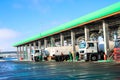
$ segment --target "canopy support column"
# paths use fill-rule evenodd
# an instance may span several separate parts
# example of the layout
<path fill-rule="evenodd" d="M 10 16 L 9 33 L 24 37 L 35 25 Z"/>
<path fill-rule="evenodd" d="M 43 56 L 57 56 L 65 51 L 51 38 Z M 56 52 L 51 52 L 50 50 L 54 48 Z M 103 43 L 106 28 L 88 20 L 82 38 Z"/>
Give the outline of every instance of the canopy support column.
<path fill-rule="evenodd" d="M 17 47 L 17 55 L 19 62 L 20 60 L 20 53 L 18 45 Z"/>
<path fill-rule="evenodd" d="M 55 39 L 52 35 L 50 42 L 51 42 L 51 47 L 54 47 L 55 45 Z"/>
<path fill-rule="evenodd" d="M 71 32 L 71 38 L 72 50 L 73 60 L 75 60 L 75 33 L 72 29 Z"/>
<path fill-rule="evenodd" d="M 38 44 L 38 49 L 41 49 L 41 41 L 39 39 Z"/>
<path fill-rule="evenodd" d="M 108 24 L 103 20 L 102 24 L 103 26 L 104 39 L 104 45 L 105 55 L 108 56 L 109 52 L 108 54 L 109 50 L 109 39 L 108 28 Z"/>
<path fill-rule="evenodd" d="M 44 38 L 44 48 L 47 48 L 47 40 L 48 39 Z"/>
<path fill-rule="evenodd" d="M 22 47 L 22 58 L 25 59 L 24 47 L 24 44 Z"/>
<path fill-rule="evenodd" d="M 22 54 L 22 50 L 20 45 L 20 60 L 21 62 Z"/>
<path fill-rule="evenodd" d="M 28 61 L 32 61 L 32 57 L 31 56 L 32 51 L 31 42 L 29 45 L 28 57 Z"/>
<path fill-rule="evenodd" d="M 25 59 L 28 60 L 28 47 L 29 46 L 25 45 Z"/>
<path fill-rule="evenodd" d="M 36 47 L 36 42 L 33 42 L 33 46 L 34 50 L 38 47 Z"/>
<path fill-rule="evenodd" d="M 87 26 L 84 27 L 85 35 L 85 41 L 89 41 L 89 30 Z"/>
<path fill-rule="evenodd" d="M 64 46 L 64 37 L 63 33 L 60 33 L 60 38 L 61 46 Z"/>

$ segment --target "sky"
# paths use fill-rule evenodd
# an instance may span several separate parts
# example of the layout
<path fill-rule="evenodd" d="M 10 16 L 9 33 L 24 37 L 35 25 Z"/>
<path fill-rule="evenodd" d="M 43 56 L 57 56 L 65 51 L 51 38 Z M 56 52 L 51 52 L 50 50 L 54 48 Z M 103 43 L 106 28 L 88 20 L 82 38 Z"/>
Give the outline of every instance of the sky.
<path fill-rule="evenodd" d="M 35 35 L 53 28 L 62 24 L 70 21 L 85 15 L 100 9 L 108 6 L 117 2 L 119 2 L 119 0 L 0 0 L 0 51 L 9 51 L 16 50 L 16 48 L 12 46 L 15 43 L 21 40 L 23 40 L 30 37 Z"/>

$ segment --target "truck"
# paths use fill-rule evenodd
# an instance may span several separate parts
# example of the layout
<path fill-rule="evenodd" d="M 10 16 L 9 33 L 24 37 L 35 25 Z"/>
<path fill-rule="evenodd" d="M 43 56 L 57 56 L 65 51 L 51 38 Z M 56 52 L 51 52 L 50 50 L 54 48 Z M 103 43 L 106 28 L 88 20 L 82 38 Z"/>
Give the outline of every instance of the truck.
<path fill-rule="evenodd" d="M 82 41 L 81 43 L 80 41 L 79 48 L 79 58 L 80 60 L 91 61 L 104 60 L 105 53 L 104 48 L 104 42 L 103 41 L 97 42 L 99 41 Z M 114 47 L 114 42 L 113 41 L 109 41 L 110 51 L 113 51 Z"/>
<path fill-rule="evenodd" d="M 96 61 L 100 59 L 103 59 L 104 55 L 104 53 L 102 50 L 101 53 L 98 49 L 98 42 L 96 41 L 82 41 L 81 43 L 80 41 L 79 48 L 79 53 L 80 57 L 79 55 L 80 60 L 84 60 L 87 61 L 91 60 L 92 61 Z"/>
<path fill-rule="evenodd" d="M 64 46 L 60 47 L 49 47 L 45 49 L 49 54 L 49 55 L 51 58 L 51 60 L 54 60 L 58 62 L 62 61 L 66 61 L 70 59 L 70 57 L 69 57 L 71 50 L 72 52 L 72 47 L 70 46 Z"/>
<path fill-rule="evenodd" d="M 46 50 L 42 49 L 34 49 L 32 55 L 32 60 L 36 62 L 40 61 L 47 60 L 47 56 L 49 56 L 49 55 Z"/>

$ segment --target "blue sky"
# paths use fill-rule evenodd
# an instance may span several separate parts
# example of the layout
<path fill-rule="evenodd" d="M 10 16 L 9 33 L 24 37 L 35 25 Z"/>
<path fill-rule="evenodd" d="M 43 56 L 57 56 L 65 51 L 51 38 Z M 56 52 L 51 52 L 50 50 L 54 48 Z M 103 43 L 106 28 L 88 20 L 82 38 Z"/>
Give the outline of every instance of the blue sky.
<path fill-rule="evenodd" d="M 0 38 L 0 51 L 13 50 L 15 50 L 16 49 L 12 47 L 12 44 L 16 42 L 30 37 L 42 32 L 46 31 L 64 23 L 85 15 L 100 9 L 108 6 L 117 2 L 119 2 L 119 0 L 0 0 Z"/>

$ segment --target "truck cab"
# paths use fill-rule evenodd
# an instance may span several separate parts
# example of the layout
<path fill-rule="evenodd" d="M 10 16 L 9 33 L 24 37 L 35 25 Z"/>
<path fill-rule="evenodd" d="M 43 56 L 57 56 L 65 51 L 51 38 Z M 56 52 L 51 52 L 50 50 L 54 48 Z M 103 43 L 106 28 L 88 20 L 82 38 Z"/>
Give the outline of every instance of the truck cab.
<path fill-rule="evenodd" d="M 42 56 L 41 49 L 34 49 L 32 55 L 32 60 L 38 62 L 38 61 L 42 61 Z"/>
<path fill-rule="evenodd" d="M 81 43 L 80 41 L 79 48 L 79 52 L 80 58 L 79 56 L 80 60 L 90 61 L 89 60 L 93 61 L 97 61 L 99 57 L 98 43 L 97 41 L 82 41 Z"/>
<path fill-rule="evenodd" d="M 85 42 L 81 42 L 79 46 L 79 48 L 80 54 L 89 53 L 98 53 L 97 42 L 95 41 L 87 41 Z"/>

